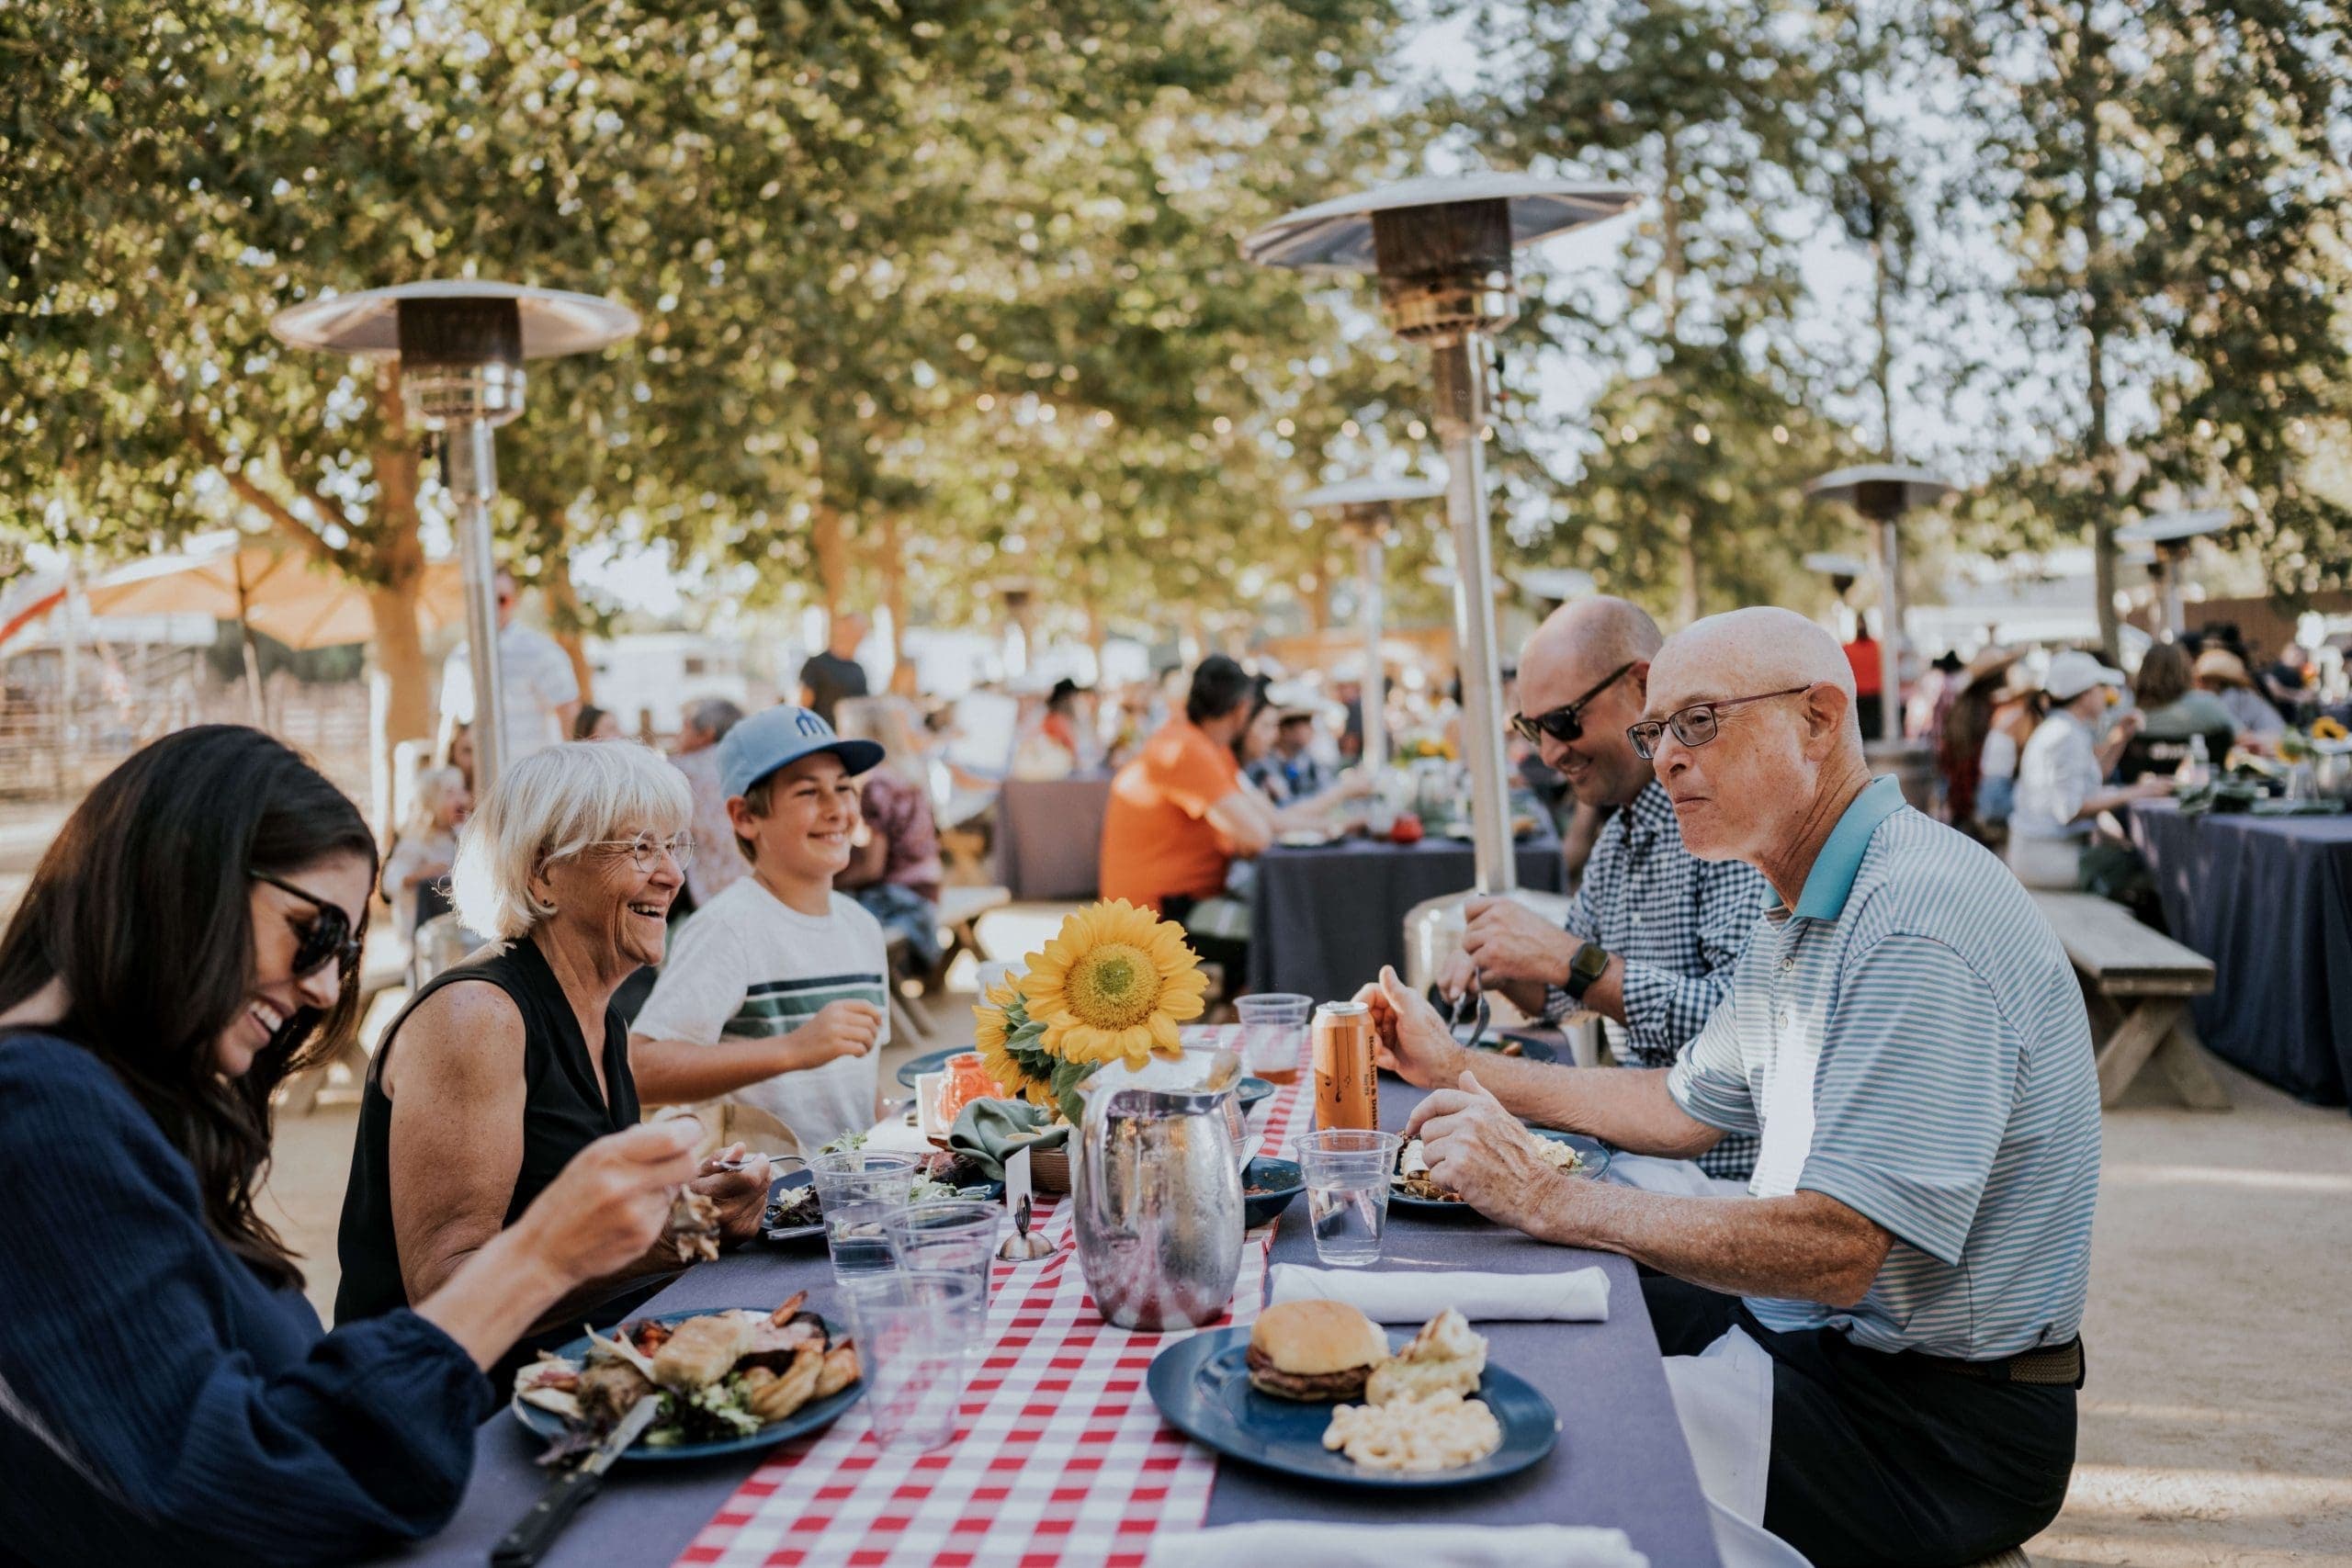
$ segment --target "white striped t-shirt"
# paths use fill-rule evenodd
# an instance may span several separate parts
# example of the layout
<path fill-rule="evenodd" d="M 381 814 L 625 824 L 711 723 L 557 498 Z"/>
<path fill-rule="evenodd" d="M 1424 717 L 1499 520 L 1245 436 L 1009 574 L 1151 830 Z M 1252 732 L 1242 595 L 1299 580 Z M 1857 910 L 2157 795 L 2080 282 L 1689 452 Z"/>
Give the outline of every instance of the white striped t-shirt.
<path fill-rule="evenodd" d="M 1752 1196 L 1823 1191 L 1892 1231 L 1895 1242 L 1867 1296 L 1850 1310 L 1802 1301 L 1750 1298 L 1748 1308 L 1774 1331 L 1835 1327 L 1869 1348 L 1984 1360 L 2074 1338 L 2083 1314 L 2099 1159 L 2099 1105 L 2087 1020 L 2076 979 L 2057 939 L 2015 876 L 1973 840 L 1907 807 L 1891 777 L 1858 795 L 1824 846 L 1793 911 L 1778 908 L 1760 921 L 1737 966 L 1729 996 L 1668 1076 L 1669 1091 L 1688 1113 L 1722 1130 L 1761 1134 Z"/>
<path fill-rule="evenodd" d="M 885 1013 L 881 1034 L 871 1051 L 748 1085 L 727 1097 L 771 1115 L 788 1128 L 805 1151 L 873 1125 L 880 1051 L 888 1042 L 886 939 L 876 919 L 853 899 L 835 891 L 828 916 L 807 916 L 785 905 L 753 876 L 744 876 L 698 908 L 673 936 L 654 988 L 631 1028 L 633 1034 L 708 1046 L 722 1037 L 769 1038 L 790 1033 L 838 998 L 863 999 Z"/>

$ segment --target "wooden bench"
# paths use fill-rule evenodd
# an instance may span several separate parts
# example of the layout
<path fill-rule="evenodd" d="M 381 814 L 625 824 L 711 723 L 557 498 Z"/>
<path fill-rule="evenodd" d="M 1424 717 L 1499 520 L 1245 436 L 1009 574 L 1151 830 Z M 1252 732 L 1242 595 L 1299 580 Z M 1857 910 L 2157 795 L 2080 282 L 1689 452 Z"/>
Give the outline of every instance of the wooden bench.
<path fill-rule="evenodd" d="M 2088 894 L 2035 890 L 2031 896 L 2058 937 L 2082 982 L 2092 1027 L 2102 1104 L 2112 1107 L 2143 1067 L 2153 1063 L 2161 1069 L 2175 1094 L 2192 1110 L 2229 1110 L 2232 1102 L 2206 1063 L 2188 1016 L 2188 1002 L 2214 989 L 2214 967 L 2208 958 L 2139 922 L 2121 906 Z"/>

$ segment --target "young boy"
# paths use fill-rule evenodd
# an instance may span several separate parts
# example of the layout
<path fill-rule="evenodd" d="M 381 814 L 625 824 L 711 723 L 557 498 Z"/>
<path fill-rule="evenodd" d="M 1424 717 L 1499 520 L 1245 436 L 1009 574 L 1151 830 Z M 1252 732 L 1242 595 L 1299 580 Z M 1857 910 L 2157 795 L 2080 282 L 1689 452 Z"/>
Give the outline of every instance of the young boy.
<path fill-rule="evenodd" d="M 759 1153 L 810 1153 L 842 1134 L 867 1130 L 880 1113 L 876 1051 L 888 1042 L 886 939 L 876 919 L 831 885 L 852 857 L 852 837 L 860 823 L 857 777 L 882 761 L 883 748 L 870 741 L 841 739 L 825 720 L 806 708 L 786 705 L 744 719 L 719 742 L 719 771 L 736 844 L 752 870 L 700 908 L 680 929 L 630 1035 L 631 1063 L 640 1099 L 649 1103 L 716 1102 L 718 1144 L 744 1141 Z"/>

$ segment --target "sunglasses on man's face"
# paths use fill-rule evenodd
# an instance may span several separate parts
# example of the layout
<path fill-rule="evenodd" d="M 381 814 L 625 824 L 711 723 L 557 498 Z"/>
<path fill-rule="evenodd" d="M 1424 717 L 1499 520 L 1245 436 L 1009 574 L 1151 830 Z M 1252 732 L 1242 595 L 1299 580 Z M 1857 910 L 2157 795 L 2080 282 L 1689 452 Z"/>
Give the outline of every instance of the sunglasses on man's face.
<path fill-rule="evenodd" d="M 345 911 L 339 906 L 275 876 L 253 871 L 248 874 L 313 907 L 314 916 L 306 923 L 294 923 L 298 940 L 291 967 L 294 979 L 306 979 L 334 962 L 345 973 L 356 967 L 363 949 Z"/>
<path fill-rule="evenodd" d="M 1545 735 L 1561 744 L 1572 743 L 1582 737 L 1581 711 L 1604 691 L 1634 668 L 1634 661 L 1622 665 L 1574 701 L 1535 716 L 1513 714 L 1510 721 L 1516 732 L 1532 744 L 1537 744 Z"/>

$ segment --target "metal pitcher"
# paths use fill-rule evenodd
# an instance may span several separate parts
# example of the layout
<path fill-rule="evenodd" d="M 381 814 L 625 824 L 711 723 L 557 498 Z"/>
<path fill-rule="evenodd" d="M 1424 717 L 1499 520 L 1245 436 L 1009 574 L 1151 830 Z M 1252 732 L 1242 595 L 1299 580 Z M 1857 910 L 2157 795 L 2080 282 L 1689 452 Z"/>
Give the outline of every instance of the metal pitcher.
<path fill-rule="evenodd" d="M 1199 1053 L 1132 1069 L 1119 1062 L 1104 1066 L 1089 1079 L 1073 1175 L 1074 1227 L 1080 1261 L 1101 1315 L 1114 1325 L 1149 1331 L 1203 1325 L 1222 1315 L 1234 1294 L 1245 1230 L 1239 1155 L 1231 1119 L 1239 1066 L 1232 1052 L 1218 1052 L 1204 1066 Z"/>

